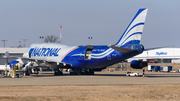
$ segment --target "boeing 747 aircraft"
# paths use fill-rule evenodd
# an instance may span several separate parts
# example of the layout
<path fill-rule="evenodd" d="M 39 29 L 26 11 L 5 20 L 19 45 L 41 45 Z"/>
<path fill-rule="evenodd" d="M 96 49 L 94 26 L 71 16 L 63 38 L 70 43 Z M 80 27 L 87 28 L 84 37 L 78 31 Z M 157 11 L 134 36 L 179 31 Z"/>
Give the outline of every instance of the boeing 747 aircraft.
<path fill-rule="evenodd" d="M 28 50 L 23 54 L 23 57 L 19 57 L 18 56 L 19 60 L 12 61 L 10 65 L 18 62 L 22 64 L 24 64 L 29 61 L 32 61 L 36 63 L 36 67 L 41 66 L 46 66 L 51 68 L 55 68 L 55 72 L 54 75 L 61 75 L 64 73 L 60 70 L 64 68 L 73 70 L 69 73 L 72 74 L 94 74 L 94 71 L 101 71 L 101 70 L 106 68 L 106 67 L 125 60 L 132 57 L 142 53 L 144 49 L 143 45 L 140 44 L 140 42 L 147 13 L 148 9 L 146 8 L 142 8 L 144 9 L 140 9 L 132 20 L 127 28 L 116 44 L 112 45 L 89 45 L 77 46 L 73 46 L 57 43 L 42 43 L 32 44 Z M 137 69 L 141 69 L 147 65 L 147 64 L 142 61 L 135 60 L 131 62 L 131 67 Z M 11 57 L 7 55 L 6 55 L 5 57 Z M 28 74 L 28 68 L 26 73 Z"/>

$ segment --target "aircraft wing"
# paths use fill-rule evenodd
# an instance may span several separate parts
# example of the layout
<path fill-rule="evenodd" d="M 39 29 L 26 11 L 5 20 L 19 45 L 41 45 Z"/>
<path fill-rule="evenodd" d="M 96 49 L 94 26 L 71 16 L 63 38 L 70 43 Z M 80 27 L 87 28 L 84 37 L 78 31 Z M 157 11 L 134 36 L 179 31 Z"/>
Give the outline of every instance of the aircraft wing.
<path fill-rule="evenodd" d="M 7 51 L 3 57 L 5 58 L 9 58 L 20 59 L 25 63 L 28 61 L 33 61 L 41 63 L 44 63 L 51 66 L 52 65 L 60 65 L 62 67 L 63 66 L 64 67 L 68 67 L 68 68 L 72 66 L 71 64 L 64 63 L 51 60 L 43 59 L 31 58 L 23 57 L 9 56 L 9 54 Z"/>
<path fill-rule="evenodd" d="M 34 61 L 39 59 L 28 58 L 24 57 L 11 56 L 9 56 L 9 52 L 7 51 L 3 57 L 5 58 L 9 58 L 20 59 L 27 61 L 29 60 L 33 61 L 34 59 Z M 43 61 L 43 60 L 42 59 L 42 61 Z"/>
<path fill-rule="evenodd" d="M 137 50 L 128 49 L 115 46 L 111 45 L 109 47 L 114 49 L 115 50 L 120 53 L 126 53 L 135 51 Z"/>

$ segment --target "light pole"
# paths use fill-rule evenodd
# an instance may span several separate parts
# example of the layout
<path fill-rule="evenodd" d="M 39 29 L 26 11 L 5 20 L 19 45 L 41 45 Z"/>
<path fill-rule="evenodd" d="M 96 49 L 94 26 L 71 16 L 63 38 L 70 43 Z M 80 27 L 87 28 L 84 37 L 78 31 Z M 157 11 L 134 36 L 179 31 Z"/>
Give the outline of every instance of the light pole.
<path fill-rule="evenodd" d="M 62 43 L 62 26 L 59 22 L 60 28 L 60 43 Z"/>
<path fill-rule="evenodd" d="M 44 36 L 40 36 L 39 39 L 40 37 L 42 43 Z"/>
<path fill-rule="evenodd" d="M 5 47 L 5 41 L 8 41 L 6 40 L 0 40 L 4 42 L 4 49 Z"/>
<path fill-rule="evenodd" d="M 90 39 L 90 45 L 91 43 L 91 39 L 94 37 L 88 37 L 89 41 Z"/>
<path fill-rule="evenodd" d="M 19 44 L 19 49 L 21 46 L 21 41 L 19 41 L 20 45 Z"/>

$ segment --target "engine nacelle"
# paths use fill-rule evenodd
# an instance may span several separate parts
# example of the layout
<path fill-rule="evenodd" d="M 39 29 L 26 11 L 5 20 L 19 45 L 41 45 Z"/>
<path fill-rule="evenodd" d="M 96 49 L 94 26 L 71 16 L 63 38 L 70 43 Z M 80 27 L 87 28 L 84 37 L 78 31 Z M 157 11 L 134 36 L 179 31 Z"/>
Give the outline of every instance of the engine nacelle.
<path fill-rule="evenodd" d="M 16 65 L 14 64 L 16 64 L 20 61 L 14 60 L 12 61 L 11 61 L 9 65 L 11 69 Z"/>
<path fill-rule="evenodd" d="M 101 67 L 103 68 L 96 68 L 92 70 L 94 71 L 103 71 L 101 70 L 106 69 L 106 67 Z"/>
<path fill-rule="evenodd" d="M 132 62 L 131 60 L 130 66 L 134 69 L 142 69 L 142 68 L 147 66 L 147 62 L 144 62 L 140 60 L 133 60 Z"/>

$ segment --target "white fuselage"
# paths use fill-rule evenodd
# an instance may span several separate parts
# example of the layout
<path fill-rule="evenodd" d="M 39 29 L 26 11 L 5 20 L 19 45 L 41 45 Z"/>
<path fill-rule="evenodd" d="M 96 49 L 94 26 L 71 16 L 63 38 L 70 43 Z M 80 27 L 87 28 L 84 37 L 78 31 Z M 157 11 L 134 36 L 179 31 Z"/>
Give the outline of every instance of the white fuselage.
<path fill-rule="evenodd" d="M 62 60 L 68 52 L 77 47 L 78 46 L 73 46 L 56 43 L 41 43 L 37 44 L 32 44 L 28 50 L 23 54 L 23 57 L 36 59 L 39 60 L 43 60 L 57 62 L 61 62 Z"/>

